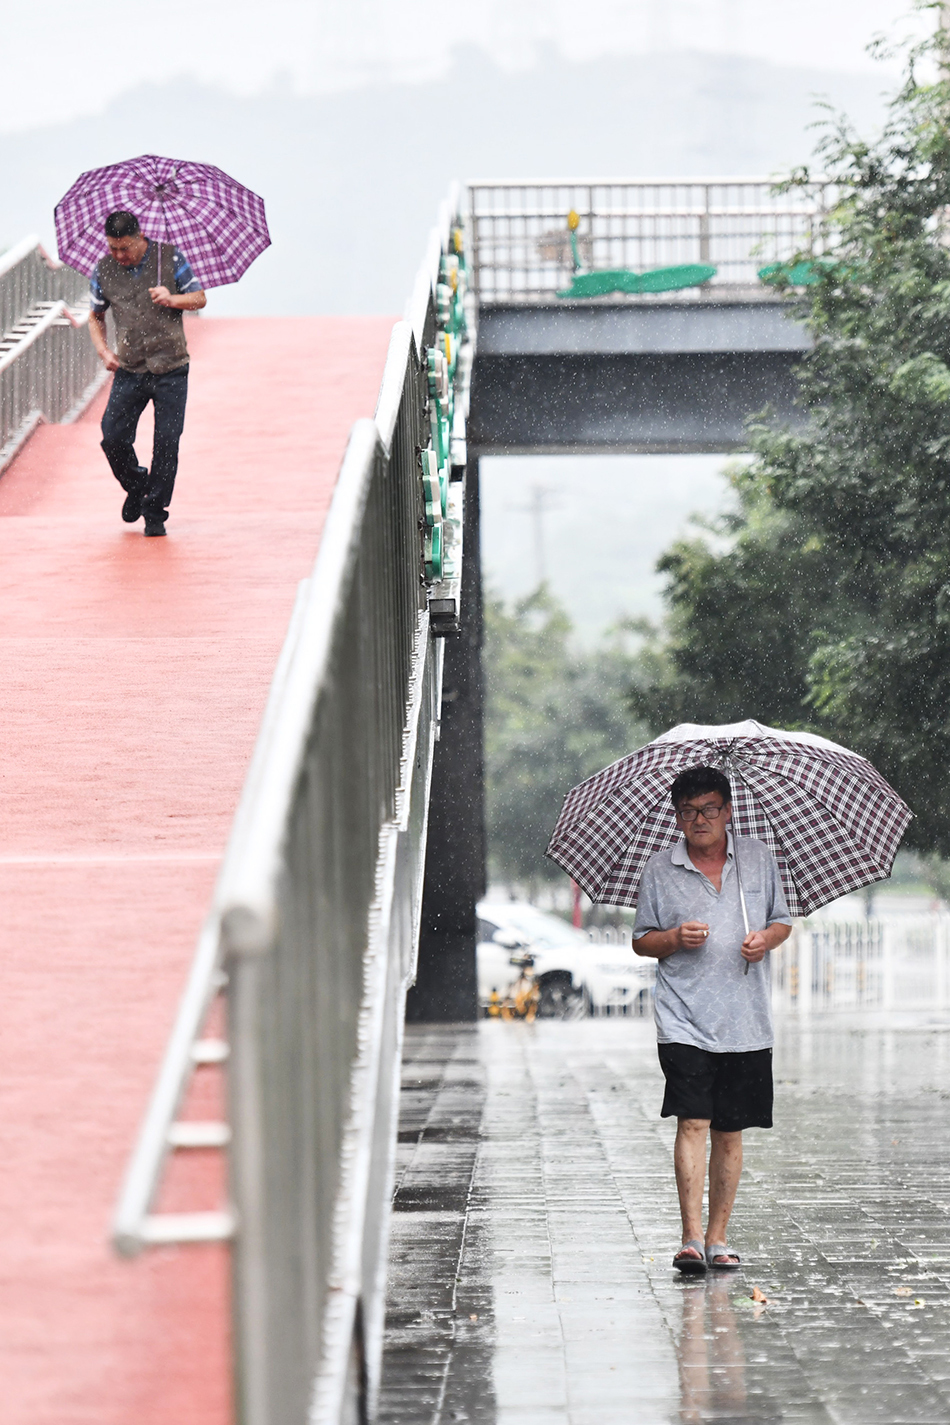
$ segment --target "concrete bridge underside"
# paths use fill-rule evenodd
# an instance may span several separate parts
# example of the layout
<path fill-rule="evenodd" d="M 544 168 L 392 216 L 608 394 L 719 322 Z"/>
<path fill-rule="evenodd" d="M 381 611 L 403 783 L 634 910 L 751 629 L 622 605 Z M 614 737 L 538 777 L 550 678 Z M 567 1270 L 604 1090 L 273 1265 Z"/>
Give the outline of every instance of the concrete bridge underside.
<path fill-rule="evenodd" d="M 747 419 L 768 406 L 779 420 L 799 426 L 804 414 L 794 405 L 797 388 L 793 369 L 810 344 L 806 331 L 788 317 L 786 304 L 777 300 L 717 299 L 640 303 L 498 306 L 481 308 L 468 443 L 480 453 L 582 452 L 596 450 L 644 453 L 718 453 L 745 447 Z"/>

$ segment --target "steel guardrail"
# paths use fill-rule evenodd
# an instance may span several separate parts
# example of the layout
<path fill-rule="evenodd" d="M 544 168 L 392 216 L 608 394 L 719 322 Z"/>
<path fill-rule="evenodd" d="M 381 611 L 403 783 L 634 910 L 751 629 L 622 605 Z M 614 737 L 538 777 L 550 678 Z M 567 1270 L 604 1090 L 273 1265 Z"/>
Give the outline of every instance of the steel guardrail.
<path fill-rule="evenodd" d="M 708 285 L 658 296 L 612 295 L 609 301 L 708 300 L 727 289 L 750 298 L 775 296 L 759 282 L 758 270 L 803 250 L 818 254 L 823 250 L 823 220 L 838 191 L 823 179 L 779 193 L 769 178 L 723 178 L 705 179 L 650 179 L 476 180 L 469 185 L 473 288 L 481 304 L 551 302 L 569 286 L 574 259 L 566 220 L 572 210 L 578 215 L 577 248 L 585 270 L 626 269 L 638 272 L 684 264 L 709 264 L 718 270 Z"/>
<path fill-rule="evenodd" d="M 449 523 L 437 509 L 441 479 L 449 480 L 447 429 L 451 408 L 439 378 L 454 368 L 461 411 L 471 363 L 453 355 L 444 312 L 458 313 L 458 216 L 452 203 L 442 213 L 406 314 L 393 331 L 375 419 L 358 421 L 351 433 L 311 578 L 301 588 L 188 982 L 117 1204 L 112 1237 L 119 1254 L 131 1256 L 160 1241 L 229 1241 L 233 1254 L 235 1376 L 241 1425 L 328 1425 L 373 1412 L 378 1388 L 405 992 L 415 973 L 432 758 L 440 706 L 443 640 L 435 636 L 429 595 L 446 592 L 432 565 L 433 522 Z M 169 1153 L 198 1144 L 218 1146 L 228 1154 L 229 1200 L 215 1213 L 166 1213 L 155 1210 Z M 196 1066 L 227 1064 L 227 1122 L 194 1125 L 180 1117 Z M 227 1041 L 201 1038 L 219 994 L 226 1005 Z"/>
<path fill-rule="evenodd" d="M 819 916 L 795 923 L 791 938 L 771 953 L 773 996 L 776 1008 L 801 1014 L 866 1010 L 890 1012 L 928 1008 L 937 1011 L 950 1009 L 950 914 L 945 910 L 921 914 L 885 914 L 862 920 L 827 920 Z"/>
<path fill-rule="evenodd" d="M 37 238 L 29 236 L 0 256 L 0 472 L 9 464 L 41 420 L 67 424 L 76 419 L 108 377 L 88 337 L 88 281 L 81 274 L 49 257 Z"/>

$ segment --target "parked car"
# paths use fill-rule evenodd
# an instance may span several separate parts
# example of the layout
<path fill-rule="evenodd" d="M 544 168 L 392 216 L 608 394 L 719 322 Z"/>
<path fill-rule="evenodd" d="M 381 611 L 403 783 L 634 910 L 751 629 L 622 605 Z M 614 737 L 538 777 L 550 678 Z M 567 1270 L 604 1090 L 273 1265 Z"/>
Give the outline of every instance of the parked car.
<path fill-rule="evenodd" d="M 648 1008 L 655 976 L 655 964 L 636 956 L 629 944 L 594 944 L 587 934 L 558 917 L 523 902 L 506 902 L 486 899 L 478 904 L 477 961 L 479 997 L 483 1010 L 496 1009 L 516 980 L 527 957 L 531 957 L 540 992 L 539 1017 L 578 1017 L 588 1014 L 644 1014 Z"/>

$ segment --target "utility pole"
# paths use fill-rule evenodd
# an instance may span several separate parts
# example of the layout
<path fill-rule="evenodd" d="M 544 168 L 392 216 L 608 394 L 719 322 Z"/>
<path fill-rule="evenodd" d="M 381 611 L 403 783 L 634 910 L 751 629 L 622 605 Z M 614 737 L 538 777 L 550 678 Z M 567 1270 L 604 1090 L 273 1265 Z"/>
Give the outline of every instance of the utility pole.
<path fill-rule="evenodd" d="M 531 484 L 528 504 L 513 507 L 531 516 L 535 566 L 535 587 L 539 588 L 547 582 L 547 573 L 544 519 L 547 514 L 560 507 L 559 490 L 555 487 L 547 486 L 539 482 Z"/>

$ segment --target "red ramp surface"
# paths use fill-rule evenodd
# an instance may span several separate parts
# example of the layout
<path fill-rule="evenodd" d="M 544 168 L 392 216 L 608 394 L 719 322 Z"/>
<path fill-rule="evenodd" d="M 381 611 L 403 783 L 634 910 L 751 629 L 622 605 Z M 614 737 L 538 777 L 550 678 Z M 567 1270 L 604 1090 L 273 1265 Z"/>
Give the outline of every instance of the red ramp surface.
<path fill-rule="evenodd" d="M 107 1238 L 112 1207 L 170 1027 L 233 815 L 298 584 L 311 569 L 351 423 L 373 411 L 392 323 L 390 318 L 201 319 L 187 323 L 192 356 L 188 414 L 167 539 L 148 539 L 119 520 L 122 495 L 97 444 L 105 393 L 75 426 L 43 426 L 0 480 L 0 649 L 3 695 L 0 778 L 0 1416 L 1 1425 L 226 1425 L 231 1417 L 227 1248 L 215 1245 L 156 1249 L 127 1264 L 114 1259 Z M 199 1151 L 171 1184 L 164 1207 L 215 1207 L 220 1163 Z"/>

